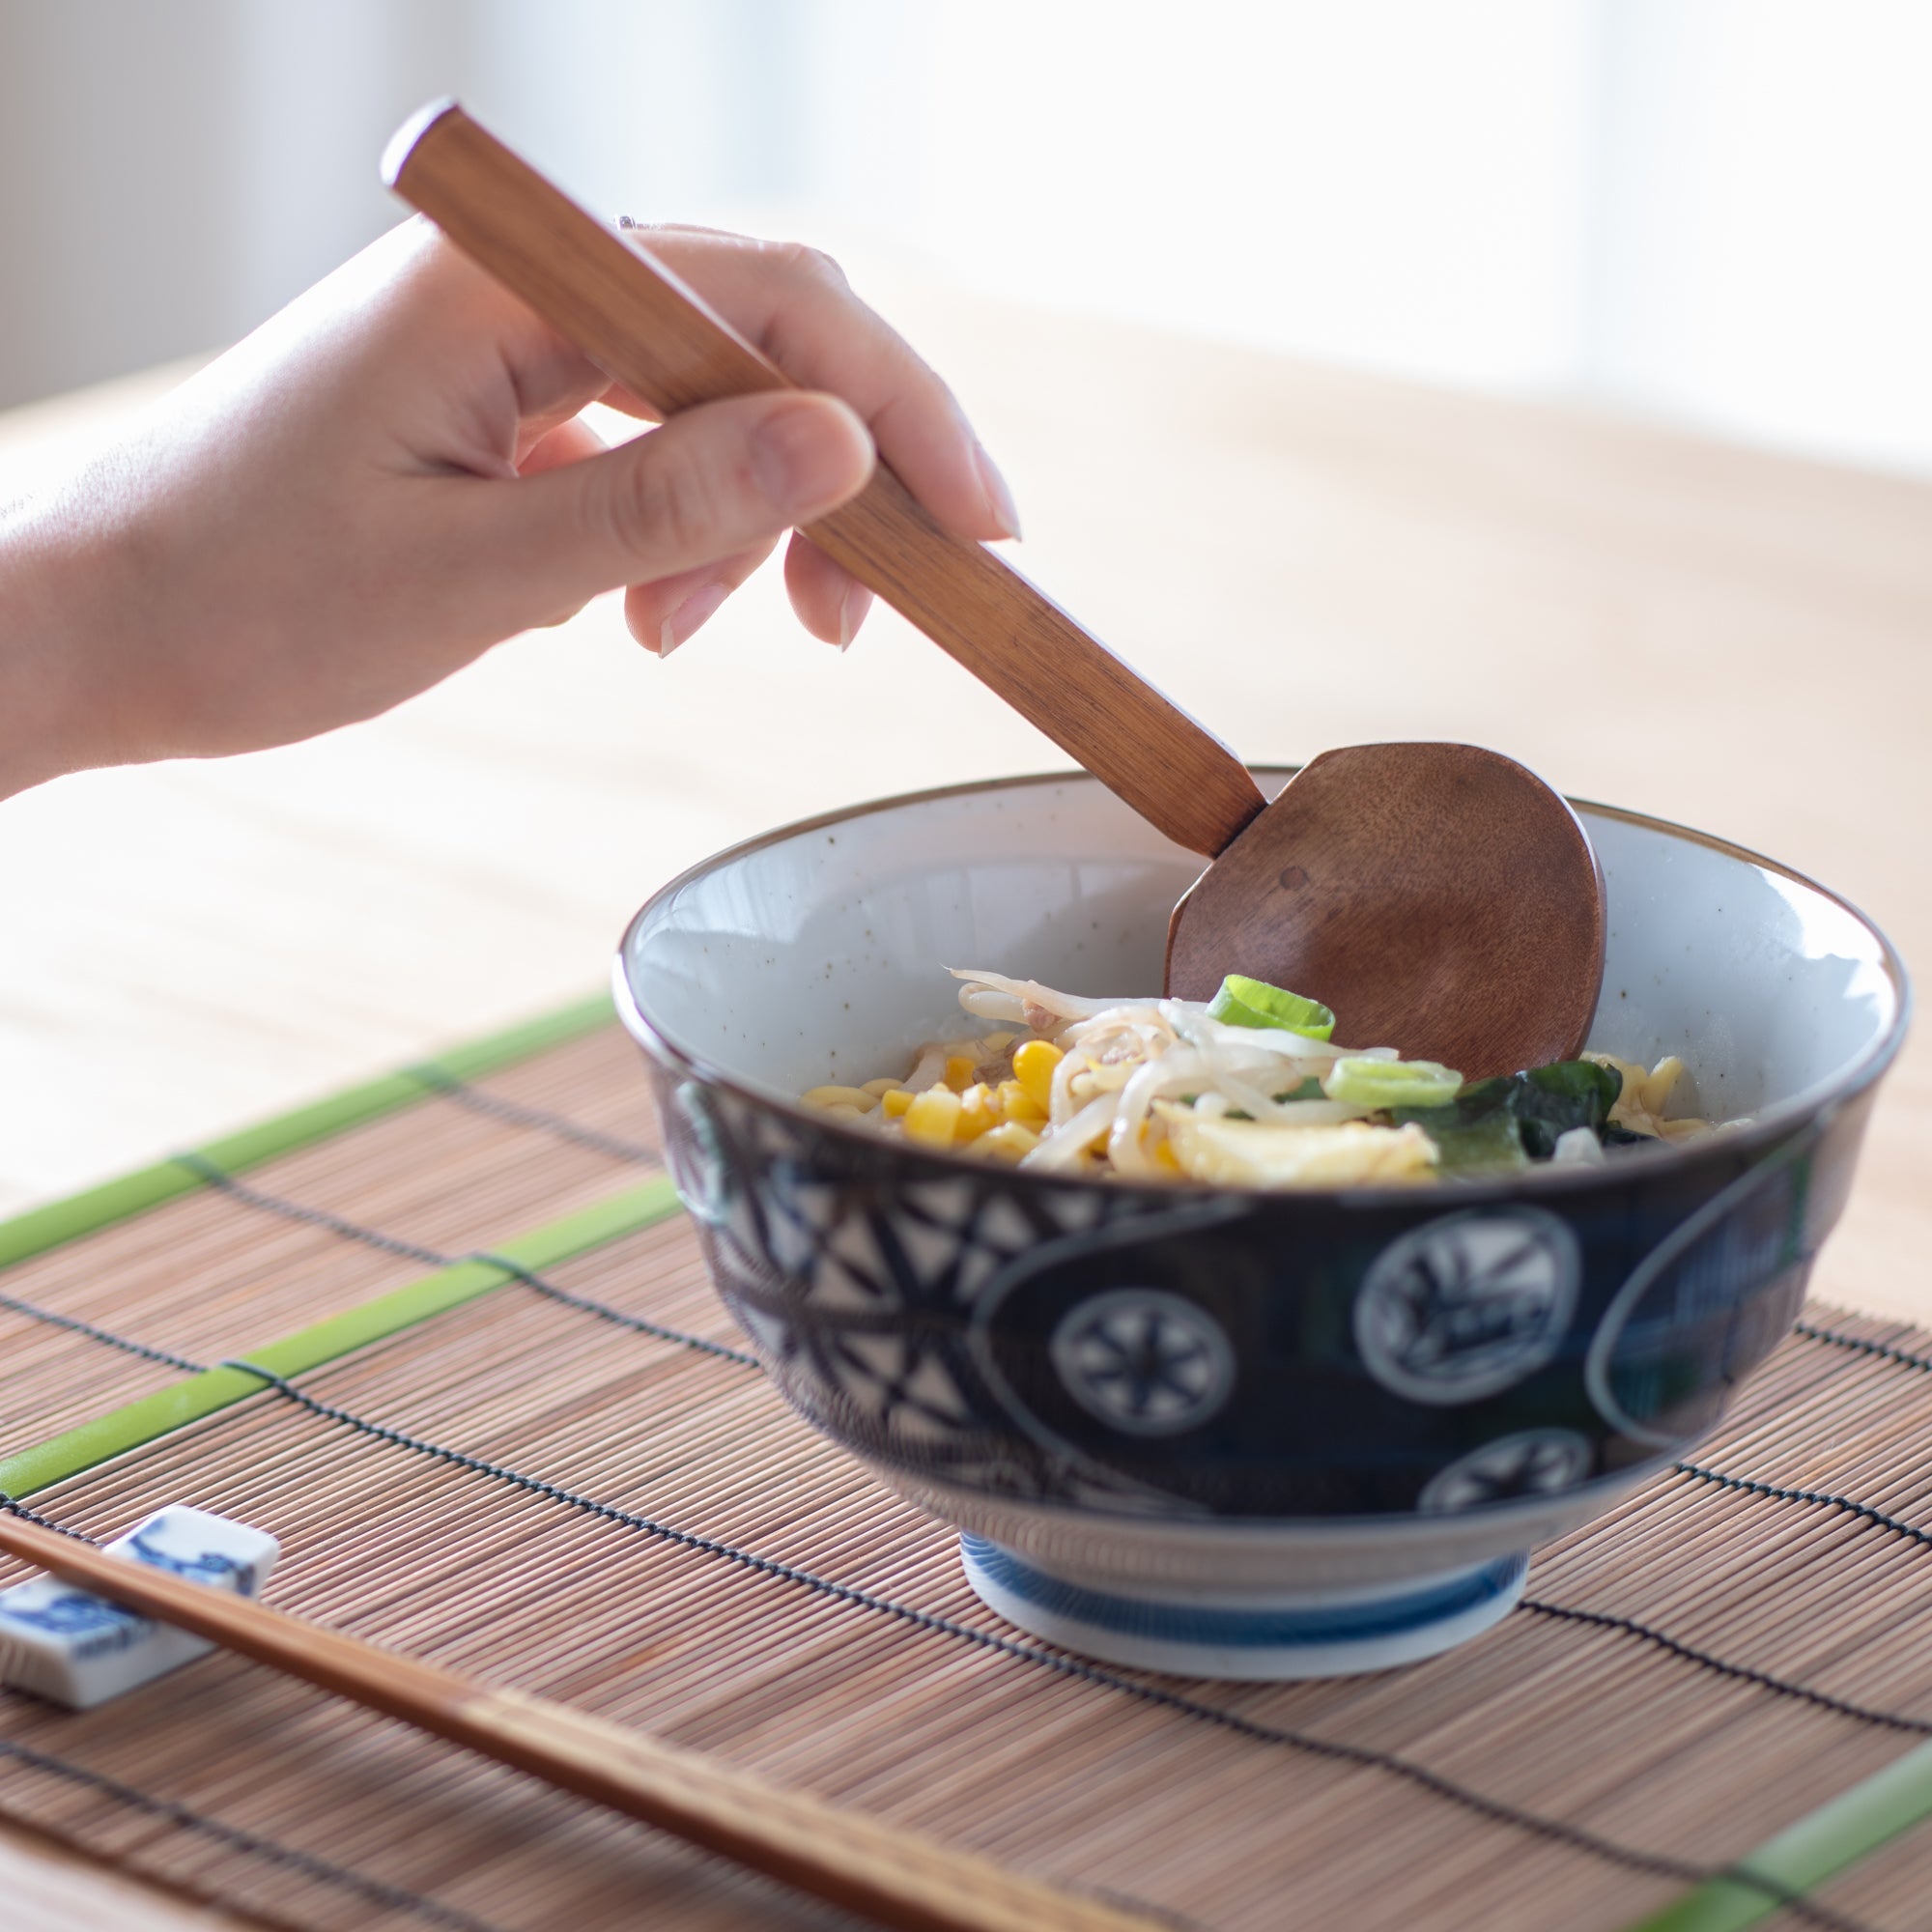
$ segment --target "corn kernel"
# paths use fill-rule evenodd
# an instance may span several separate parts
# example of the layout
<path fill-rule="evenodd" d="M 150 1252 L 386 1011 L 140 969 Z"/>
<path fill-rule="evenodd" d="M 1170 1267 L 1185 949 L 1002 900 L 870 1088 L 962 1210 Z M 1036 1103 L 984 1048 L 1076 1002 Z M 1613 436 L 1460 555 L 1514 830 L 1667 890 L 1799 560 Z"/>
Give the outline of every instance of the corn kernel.
<path fill-rule="evenodd" d="M 1002 1158 L 1016 1162 L 1037 1146 L 1039 1137 L 1031 1128 L 1014 1122 L 1007 1122 L 984 1134 L 974 1143 L 976 1152 L 990 1153 Z"/>
<path fill-rule="evenodd" d="M 961 1093 L 972 1084 L 978 1062 L 971 1057 L 964 1055 L 953 1055 L 948 1057 L 945 1063 L 944 1077 L 947 1087 L 956 1094 Z"/>
<path fill-rule="evenodd" d="M 823 1109 L 844 1106 L 862 1114 L 877 1104 L 874 1097 L 863 1090 L 841 1085 L 824 1085 L 810 1090 L 803 1095 L 803 1104 Z"/>
<path fill-rule="evenodd" d="M 995 1095 L 984 1084 L 974 1084 L 960 1097 L 960 1116 L 955 1131 L 956 1138 L 962 1141 L 975 1140 L 1001 1122 Z"/>
<path fill-rule="evenodd" d="M 907 1113 L 915 1096 L 908 1091 L 898 1088 L 890 1088 L 881 1097 L 882 1112 L 889 1118 L 901 1118 Z"/>
<path fill-rule="evenodd" d="M 1183 1172 L 1172 1143 L 1164 1139 L 1152 1149 L 1151 1157 L 1155 1165 L 1164 1174 L 1179 1178 Z"/>
<path fill-rule="evenodd" d="M 1044 1115 L 1050 1109 L 1053 1073 L 1063 1058 L 1062 1051 L 1045 1040 L 1032 1039 L 1022 1044 L 1013 1055 L 1013 1073 L 1023 1090 Z"/>
<path fill-rule="evenodd" d="M 1001 1083 L 997 1090 L 1002 1112 L 1007 1120 L 1036 1127 L 1048 1120 L 1047 1110 L 1037 1103 L 1017 1079 L 1009 1079 Z"/>
<path fill-rule="evenodd" d="M 861 1091 L 867 1094 L 882 1099 L 887 1093 L 899 1088 L 900 1082 L 893 1077 L 883 1077 L 862 1083 Z"/>
<path fill-rule="evenodd" d="M 933 1147 L 950 1147 L 954 1139 L 962 1109 L 959 1095 L 945 1088 L 933 1088 L 913 1097 L 903 1116 L 904 1130 L 909 1138 Z"/>

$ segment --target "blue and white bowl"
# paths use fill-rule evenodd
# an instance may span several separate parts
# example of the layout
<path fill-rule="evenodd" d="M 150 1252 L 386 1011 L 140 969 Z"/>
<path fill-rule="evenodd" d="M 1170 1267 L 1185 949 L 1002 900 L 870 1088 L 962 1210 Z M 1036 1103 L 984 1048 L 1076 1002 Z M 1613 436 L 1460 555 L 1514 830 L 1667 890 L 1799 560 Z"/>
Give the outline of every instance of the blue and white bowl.
<path fill-rule="evenodd" d="M 961 1529 L 966 1573 L 984 1601 L 1019 1627 L 1092 1657 L 1189 1674 L 1264 1678 L 1350 1673 L 1428 1656 L 1487 1629 L 1520 1594 L 1530 1548 L 1590 1518 L 1703 1435 L 1795 1319 L 1813 1259 L 1843 1207 L 1876 1085 L 1902 1042 L 1910 1005 L 1904 971 L 1883 935 L 1839 898 L 1780 867 L 1715 839 L 1608 808 L 1579 806 L 1608 882 L 1608 957 L 1591 1045 L 1646 1064 L 1674 1051 L 1694 1070 L 1688 1111 L 1748 1122 L 1702 1140 L 1471 1184 L 1272 1193 L 1041 1177 L 881 1138 L 799 1106 L 803 1090 L 896 1071 L 919 1041 L 964 1031 L 946 966 L 986 966 L 1089 995 L 1157 991 L 1168 911 L 1200 867 L 1088 778 L 1050 776 L 893 799 L 777 832 L 708 860 L 654 895 L 626 931 L 614 976 L 619 1010 L 650 1061 L 673 1171 L 719 1288 L 789 1403 L 902 1493 Z"/>

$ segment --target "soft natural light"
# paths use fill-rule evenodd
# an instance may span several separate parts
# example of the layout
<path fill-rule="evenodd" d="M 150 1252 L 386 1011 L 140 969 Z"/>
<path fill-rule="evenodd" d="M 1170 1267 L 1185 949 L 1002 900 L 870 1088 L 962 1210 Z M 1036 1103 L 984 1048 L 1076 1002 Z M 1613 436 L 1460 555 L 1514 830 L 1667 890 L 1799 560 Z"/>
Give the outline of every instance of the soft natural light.
<path fill-rule="evenodd" d="M 392 122 L 426 94 L 458 92 L 599 208 L 645 216 L 760 223 L 812 240 L 912 256 L 949 280 L 1009 298 L 1440 382 L 1633 407 L 1723 434 L 1841 459 L 1932 470 L 1932 392 L 1920 366 L 1932 329 L 1932 258 L 1921 242 L 1932 134 L 1921 93 L 1932 65 L 1932 10 L 1903 0 L 1219 0 L 1182 13 L 1144 0 L 181 0 L 163 24 L 90 0 L 23 10 L 36 59 L 0 75 L 0 146 L 77 157 L 0 215 L 41 277 L 10 296 L 0 333 L 12 401 L 216 343 L 259 319 L 391 218 L 372 163 Z M 136 308 L 105 302 L 104 267 L 40 242 L 120 219 L 138 205 L 139 234 L 117 236 L 118 260 L 154 260 L 154 290 Z M 90 169 L 87 116 L 156 120 L 154 179 L 135 185 Z M 109 15 L 134 57 L 102 75 L 90 53 Z"/>

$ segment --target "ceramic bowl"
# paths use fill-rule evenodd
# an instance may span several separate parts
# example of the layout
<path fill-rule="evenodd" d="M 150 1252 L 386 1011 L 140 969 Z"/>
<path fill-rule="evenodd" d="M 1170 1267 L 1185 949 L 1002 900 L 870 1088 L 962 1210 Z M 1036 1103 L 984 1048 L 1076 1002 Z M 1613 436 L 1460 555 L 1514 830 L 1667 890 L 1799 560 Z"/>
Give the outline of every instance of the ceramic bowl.
<path fill-rule="evenodd" d="M 651 1065 L 671 1166 L 718 1287 L 790 1405 L 906 1496 L 960 1528 L 966 1572 L 984 1602 L 1024 1630 L 1094 1657 L 1194 1674 L 1255 1677 L 1340 1674 L 1429 1656 L 1490 1626 L 1517 1600 L 1532 1547 L 1583 1521 L 1705 1435 L 1796 1317 L 1813 1258 L 1843 1206 L 1876 1085 L 1902 1041 L 1909 1002 L 1903 970 L 1882 933 L 1830 892 L 1740 848 L 1625 811 L 1579 805 L 1608 882 L 1608 962 L 1591 1045 L 1646 1063 L 1678 1052 L 1693 1071 L 1682 1110 L 1748 1122 L 1702 1140 L 1472 1184 L 1273 1193 L 1054 1179 L 895 1143 L 800 1107 L 803 1090 L 900 1071 L 919 1041 L 965 1031 L 946 966 L 983 966 L 1092 995 L 1157 991 L 1168 911 L 1200 867 L 1090 779 L 1049 776 L 888 800 L 775 833 L 712 858 L 657 893 L 627 929 L 615 968 L 617 1006 Z"/>

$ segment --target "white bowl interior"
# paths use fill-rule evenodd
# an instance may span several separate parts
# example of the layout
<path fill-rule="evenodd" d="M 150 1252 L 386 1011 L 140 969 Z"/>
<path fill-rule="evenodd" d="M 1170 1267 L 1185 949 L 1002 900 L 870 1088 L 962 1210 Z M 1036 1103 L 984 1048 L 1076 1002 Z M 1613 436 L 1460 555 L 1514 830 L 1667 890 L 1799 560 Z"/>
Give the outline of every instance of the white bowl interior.
<path fill-rule="evenodd" d="M 694 873 L 663 896 L 627 937 L 622 972 L 643 1017 L 669 1044 L 745 1085 L 785 1100 L 817 1084 L 900 1073 L 918 1042 L 970 1032 L 946 967 L 982 967 L 1086 994 L 1147 995 L 1159 989 L 1168 912 L 1201 863 L 1160 837 L 1094 781 L 1069 778 L 936 795 L 776 837 Z M 1804 1098 L 1878 1046 L 1896 1019 L 1902 995 L 1877 932 L 1829 895 L 1764 865 L 1663 827 L 1585 810 L 1608 887 L 1607 974 L 1590 1045 L 1645 1063 L 1678 1052 L 1693 1074 L 1687 1109 L 1727 1119 Z"/>

